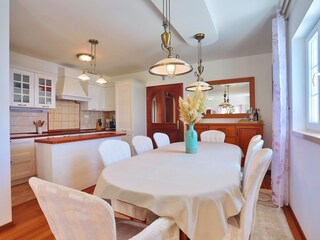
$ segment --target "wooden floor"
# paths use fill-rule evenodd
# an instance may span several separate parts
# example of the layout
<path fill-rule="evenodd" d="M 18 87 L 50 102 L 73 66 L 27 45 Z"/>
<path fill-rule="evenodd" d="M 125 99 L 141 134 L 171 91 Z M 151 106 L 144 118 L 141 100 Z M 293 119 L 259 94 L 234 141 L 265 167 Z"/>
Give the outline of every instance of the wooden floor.
<path fill-rule="evenodd" d="M 54 236 L 52 234 L 45 218 L 38 204 L 36 199 L 34 199 L 13 207 L 13 217 L 14 225 L 7 228 L 7 229 L 0 231 L 0 239 L 3 240 L 54 240 Z M 299 231 L 295 231 L 296 227 L 294 221 L 288 221 L 291 230 L 295 239 L 306 239 L 299 235 Z M 267 173 L 262 185 L 264 189 L 265 188 L 271 189 L 271 176 Z M 92 193 L 94 189 L 93 187 L 83 190 L 89 193 Z"/>

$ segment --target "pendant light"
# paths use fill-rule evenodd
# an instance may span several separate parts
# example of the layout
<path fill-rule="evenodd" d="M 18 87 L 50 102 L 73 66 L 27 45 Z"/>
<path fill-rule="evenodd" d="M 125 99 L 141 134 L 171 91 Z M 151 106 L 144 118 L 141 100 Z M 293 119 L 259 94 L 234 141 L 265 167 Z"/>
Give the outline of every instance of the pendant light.
<path fill-rule="evenodd" d="M 230 85 L 226 85 L 223 96 L 224 96 L 224 102 L 220 104 L 219 103 L 219 107 L 226 108 L 231 108 L 233 107 L 231 103 L 230 105 L 229 93 L 229 89 Z"/>
<path fill-rule="evenodd" d="M 204 70 L 204 66 L 202 64 L 202 47 L 201 40 L 203 40 L 205 36 L 205 34 L 203 33 L 199 33 L 194 35 L 194 38 L 198 40 L 198 73 L 196 70 L 194 73 L 197 78 L 197 81 L 192 83 L 187 87 L 185 89 L 186 91 L 195 92 L 197 88 L 200 88 L 201 91 L 208 91 L 213 89 L 213 87 L 209 84 L 205 82 L 201 76 Z"/>
<path fill-rule="evenodd" d="M 173 48 L 171 45 L 171 34 L 170 11 L 170 0 L 163 0 L 163 23 L 164 31 L 161 35 L 162 42 L 161 47 L 164 52 L 168 53 L 168 57 L 158 62 L 149 68 L 149 72 L 154 75 L 163 76 L 168 76 L 169 78 L 173 78 L 178 75 L 186 74 L 192 71 L 193 69 L 191 65 L 185 62 L 179 58 L 179 54 L 173 52 Z"/>
<path fill-rule="evenodd" d="M 98 73 L 96 70 L 96 45 L 99 43 L 98 40 L 94 39 L 89 39 L 89 43 L 91 44 L 91 54 L 78 54 L 77 56 L 79 60 L 87 62 L 90 61 L 91 63 L 90 62 L 91 69 L 89 70 L 85 70 L 77 77 L 80 79 L 85 81 L 86 80 L 90 80 L 90 77 L 87 75 L 89 74 L 99 75 L 98 80 L 97 78 L 96 83 L 103 84 L 108 82 L 103 78 L 102 74 Z"/>

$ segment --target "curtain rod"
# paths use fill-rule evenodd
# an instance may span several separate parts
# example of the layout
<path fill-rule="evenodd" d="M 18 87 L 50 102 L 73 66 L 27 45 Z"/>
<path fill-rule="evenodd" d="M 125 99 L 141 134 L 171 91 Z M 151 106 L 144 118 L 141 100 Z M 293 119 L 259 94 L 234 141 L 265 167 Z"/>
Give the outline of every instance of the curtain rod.
<path fill-rule="evenodd" d="M 291 0 L 283 0 L 283 1 L 280 12 L 282 16 L 283 15 L 285 18 L 287 13 L 288 7 L 289 5 Z"/>

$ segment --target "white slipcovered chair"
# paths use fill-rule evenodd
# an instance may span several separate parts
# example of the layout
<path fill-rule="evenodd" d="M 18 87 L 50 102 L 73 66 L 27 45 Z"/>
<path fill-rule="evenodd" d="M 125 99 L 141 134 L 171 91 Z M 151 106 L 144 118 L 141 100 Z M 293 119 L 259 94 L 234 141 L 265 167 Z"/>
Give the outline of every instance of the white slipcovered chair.
<path fill-rule="evenodd" d="M 179 230 L 177 226 L 171 218 L 159 218 L 150 225 L 127 220 L 115 220 L 113 211 L 110 205 L 105 201 L 96 196 L 83 192 L 39 179 L 35 177 L 29 178 L 29 183 L 47 220 L 55 239 L 60 240 L 89 240 L 93 239 L 118 240 L 147 240 L 152 239 L 163 240 L 170 239 L 179 240 Z"/>
<path fill-rule="evenodd" d="M 250 237 L 253 231 L 254 222 L 255 218 L 256 205 L 258 197 L 260 187 L 271 160 L 273 153 L 271 149 L 261 149 L 254 155 L 253 160 L 249 162 L 248 167 L 248 174 L 244 178 L 242 187 L 243 191 L 243 195 L 245 199 L 245 203 L 242 208 L 240 214 L 237 215 L 228 219 L 228 226 L 227 233 L 224 238 L 224 240 L 248 240 Z"/>
<path fill-rule="evenodd" d="M 98 150 L 103 161 L 105 167 L 115 162 L 128 159 L 131 157 L 131 153 L 129 144 L 127 142 L 119 140 L 106 140 L 101 143 Z M 143 222 L 146 222 L 148 217 L 153 219 L 155 214 L 149 210 L 145 208 L 139 207 L 129 203 L 124 202 L 119 200 L 111 199 L 111 203 L 113 210 L 121 214 L 131 218 L 136 219 Z"/>
<path fill-rule="evenodd" d="M 217 130 L 206 130 L 208 131 L 203 131 L 200 135 L 200 140 L 204 142 L 224 142 L 225 138 L 225 133 L 221 131 Z"/>
<path fill-rule="evenodd" d="M 135 150 L 136 154 L 141 154 L 141 153 L 153 150 L 153 146 L 151 138 L 150 138 L 146 136 L 134 136 L 132 140 L 132 144 Z"/>
<path fill-rule="evenodd" d="M 244 166 L 242 170 L 242 180 L 247 173 L 248 166 L 252 160 L 255 153 L 263 148 L 264 140 L 260 139 L 256 139 L 258 140 L 250 141 L 248 147 L 245 158 Z"/>
<path fill-rule="evenodd" d="M 163 146 L 168 145 L 170 144 L 170 140 L 168 135 L 164 133 L 163 133 L 158 132 L 154 133 L 153 137 L 158 148 Z"/>

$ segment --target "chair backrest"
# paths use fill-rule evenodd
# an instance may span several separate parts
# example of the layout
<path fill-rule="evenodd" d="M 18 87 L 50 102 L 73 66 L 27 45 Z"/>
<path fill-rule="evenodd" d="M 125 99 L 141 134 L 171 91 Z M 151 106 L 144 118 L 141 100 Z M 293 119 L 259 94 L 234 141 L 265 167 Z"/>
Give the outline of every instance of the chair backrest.
<path fill-rule="evenodd" d="M 157 132 L 155 133 L 154 133 L 153 137 L 155 141 L 158 148 L 163 146 L 168 145 L 170 144 L 170 140 L 168 135 L 164 133 Z"/>
<path fill-rule="evenodd" d="M 262 149 L 264 142 L 264 140 L 260 139 L 261 140 L 252 141 L 249 147 L 248 148 L 245 159 L 243 171 L 243 179 L 246 178 L 248 166 L 252 160 L 256 152 Z"/>
<path fill-rule="evenodd" d="M 93 195 L 42 180 L 35 177 L 29 178 L 29 183 L 47 220 L 53 234 L 57 240 L 72 240 L 77 239 L 81 240 L 92 239 L 101 239 L 116 240 L 116 229 L 113 210 L 109 204 L 98 197 Z"/>
<path fill-rule="evenodd" d="M 253 229 L 256 206 L 259 190 L 264 177 L 269 165 L 271 161 L 272 155 L 273 153 L 271 149 L 266 148 L 258 151 L 253 157 L 252 161 L 249 162 L 247 176 L 244 180 L 243 185 L 243 195 L 245 199 L 245 203 L 241 210 L 240 217 L 240 239 L 249 239 L 251 233 Z"/>
<path fill-rule="evenodd" d="M 153 146 L 151 138 L 150 138 L 146 136 L 134 136 L 132 140 L 132 144 L 135 150 L 136 154 L 140 154 L 148 151 L 153 150 Z"/>
<path fill-rule="evenodd" d="M 225 138 L 225 133 L 221 131 L 217 130 L 209 130 L 202 132 L 200 135 L 200 140 L 204 142 L 224 142 Z"/>
<path fill-rule="evenodd" d="M 131 157 L 131 153 L 129 144 L 127 142 L 119 140 L 105 140 L 105 141 L 101 143 L 98 150 L 103 161 L 105 167 L 110 164 L 118 161 L 127 159 Z"/>

